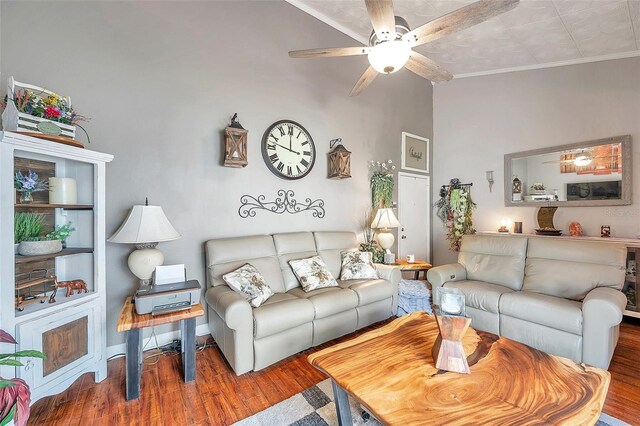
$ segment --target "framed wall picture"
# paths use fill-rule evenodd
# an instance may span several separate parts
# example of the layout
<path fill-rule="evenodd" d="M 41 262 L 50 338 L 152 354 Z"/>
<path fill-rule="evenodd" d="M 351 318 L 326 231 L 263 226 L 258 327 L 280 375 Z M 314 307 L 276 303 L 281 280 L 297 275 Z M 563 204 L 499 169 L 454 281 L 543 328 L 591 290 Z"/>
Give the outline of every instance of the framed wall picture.
<path fill-rule="evenodd" d="M 429 173 L 429 139 L 406 132 L 402 132 L 402 150 L 401 169 Z"/>

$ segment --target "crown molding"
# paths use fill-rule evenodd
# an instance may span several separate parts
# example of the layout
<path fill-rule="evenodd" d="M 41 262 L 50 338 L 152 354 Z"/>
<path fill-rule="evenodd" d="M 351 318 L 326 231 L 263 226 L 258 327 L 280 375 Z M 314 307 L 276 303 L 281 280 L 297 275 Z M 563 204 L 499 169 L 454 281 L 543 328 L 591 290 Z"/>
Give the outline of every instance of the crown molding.
<path fill-rule="evenodd" d="M 596 56 L 548 63 L 538 64 L 507 68 L 469 73 L 454 74 L 454 79 L 482 76 L 497 74 L 551 68 L 572 65 L 582 64 L 595 62 L 636 57 L 640 56 L 640 50 L 636 50 L 634 51 L 617 53 L 606 55 Z"/>
<path fill-rule="evenodd" d="M 324 14 L 319 12 L 313 8 L 305 4 L 298 0 L 285 0 L 286 2 L 299 9 L 348 36 L 352 38 L 362 44 L 368 46 L 369 44 L 368 38 L 363 37 L 354 31 Z"/>

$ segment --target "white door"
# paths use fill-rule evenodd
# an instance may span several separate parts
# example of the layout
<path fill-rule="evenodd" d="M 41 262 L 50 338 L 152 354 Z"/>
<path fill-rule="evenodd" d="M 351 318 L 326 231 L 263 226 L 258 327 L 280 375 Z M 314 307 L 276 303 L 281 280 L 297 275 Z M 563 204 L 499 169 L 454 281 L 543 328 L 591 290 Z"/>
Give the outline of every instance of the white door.
<path fill-rule="evenodd" d="M 414 254 L 416 259 L 431 261 L 430 244 L 430 204 L 430 177 L 426 176 L 401 172 L 398 176 L 398 217 L 402 226 L 399 230 L 398 251 L 399 258 L 405 258 L 409 254 Z"/>

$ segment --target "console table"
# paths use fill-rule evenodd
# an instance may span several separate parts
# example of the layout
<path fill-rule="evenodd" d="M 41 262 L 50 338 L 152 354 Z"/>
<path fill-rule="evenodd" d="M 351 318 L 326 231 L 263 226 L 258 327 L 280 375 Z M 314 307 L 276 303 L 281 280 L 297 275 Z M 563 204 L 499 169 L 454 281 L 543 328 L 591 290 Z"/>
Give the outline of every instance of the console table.
<path fill-rule="evenodd" d="M 182 342 L 181 347 L 184 372 L 184 382 L 195 380 L 195 354 L 196 344 L 195 339 L 196 317 L 204 315 L 204 310 L 201 304 L 194 305 L 191 309 L 154 316 L 150 314 L 140 315 L 136 312 L 132 297 L 130 295 L 123 305 L 117 325 L 117 332 L 127 332 L 126 341 L 126 400 L 138 399 L 140 392 L 140 383 L 143 357 L 142 352 L 142 334 L 143 328 L 180 321 Z"/>

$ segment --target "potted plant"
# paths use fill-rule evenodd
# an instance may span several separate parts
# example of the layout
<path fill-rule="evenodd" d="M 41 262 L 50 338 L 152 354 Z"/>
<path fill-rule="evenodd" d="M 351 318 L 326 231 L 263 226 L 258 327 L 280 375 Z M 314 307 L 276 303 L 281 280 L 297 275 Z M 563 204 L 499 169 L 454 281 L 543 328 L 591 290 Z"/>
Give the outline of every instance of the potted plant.
<path fill-rule="evenodd" d="M 0 426 L 4 426 L 13 421 L 14 425 L 18 426 L 22 426 L 26 425 L 30 411 L 30 389 L 25 381 L 17 378 L 9 379 L 0 378 Z M 46 359 L 46 355 L 39 351 L 33 350 L 24 350 L 16 352 L 0 354 L 0 365 L 4 365 L 16 367 L 21 367 L 24 365 L 16 358 L 23 357 Z M 17 344 L 16 340 L 8 333 L 0 329 L 0 343 Z"/>
<path fill-rule="evenodd" d="M 14 215 L 14 250 L 17 254 L 19 244 L 23 241 L 37 237 L 41 234 L 45 221 L 44 215 L 27 212 L 19 212 Z"/>
<path fill-rule="evenodd" d="M 373 210 L 369 209 L 364 215 L 364 221 L 362 226 L 365 242 L 360 244 L 360 251 L 365 252 L 370 252 L 372 255 L 372 259 L 374 263 L 383 263 L 384 257 L 384 252 L 378 244 L 375 239 L 375 230 L 371 226 L 374 217 Z"/>
<path fill-rule="evenodd" d="M 55 230 L 47 235 L 62 241 L 62 248 L 66 248 L 66 240 L 71 234 L 76 229 L 71 226 L 71 221 L 66 224 L 61 226 L 55 226 Z"/>
<path fill-rule="evenodd" d="M 16 172 L 14 179 L 14 186 L 17 191 L 21 193 L 20 198 L 20 203 L 29 203 L 33 202 L 32 192 L 48 191 L 48 181 L 39 178 L 38 174 L 30 170 L 27 175 L 23 175 L 21 171 Z"/>

